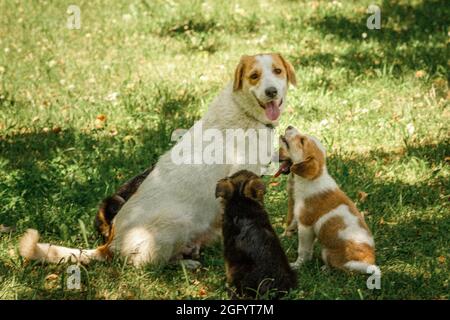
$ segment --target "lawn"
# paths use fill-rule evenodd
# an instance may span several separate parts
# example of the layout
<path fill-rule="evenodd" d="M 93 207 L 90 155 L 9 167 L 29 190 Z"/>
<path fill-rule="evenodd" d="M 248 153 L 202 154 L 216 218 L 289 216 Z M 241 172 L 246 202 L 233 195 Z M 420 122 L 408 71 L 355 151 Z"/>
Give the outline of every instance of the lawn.
<path fill-rule="evenodd" d="M 109 263 L 95 263 L 81 269 L 81 290 L 68 290 L 66 265 L 41 265 L 24 262 L 17 254 L 18 239 L 26 228 L 39 229 L 44 241 L 76 247 L 94 247 L 101 242 L 92 225 L 99 201 L 113 192 L 124 181 L 148 167 L 171 145 L 170 137 L 173 129 L 190 127 L 207 108 L 209 102 L 230 79 L 241 54 L 279 51 L 295 66 L 298 86 L 290 89 L 287 111 L 282 116 L 280 128 L 291 124 L 320 138 L 328 148 L 330 172 L 363 212 L 375 238 L 378 263 L 382 269 L 381 290 L 368 290 L 365 276 L 322 270 L 318 249 L 313 260 L 299 269 L 299 288 L 288 295 L 289 299 L 449 299 L 450 225 L 450 171 L 449 46 L 450 7 L 447 1 L 378 1 L 381 11 L 381 30 L 366 28 L 367 8 L 374 1 L 149 1 L 23 1 L 3 0 L 0 7 L 0 224 L 16 228 L 11 232 L 0 232 L 0 299 L 227 299 L 221 243 L 205 249 L 201 255 L 202 269 L 187 272 L 179 265 L 135 269 L 118 257 Z M 275 182 L 266 179 L 269 184 L 266 205 L 277 233 L 281 234 L 287 209 L 286 178 L 282 177 Z M 68 4 L 77 4 L 81 10 L 81 29 L 67 29 Z M 290 260 L 296 259 L 296 236 L 281 239 Z"/>

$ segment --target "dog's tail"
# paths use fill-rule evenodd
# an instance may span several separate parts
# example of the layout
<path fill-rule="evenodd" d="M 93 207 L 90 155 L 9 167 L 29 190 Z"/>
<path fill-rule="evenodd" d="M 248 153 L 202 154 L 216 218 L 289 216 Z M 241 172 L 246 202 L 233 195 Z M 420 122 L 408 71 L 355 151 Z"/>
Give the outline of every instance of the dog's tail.
<path fill-rule="evenodd" d="M 87 264 L 94 260 L 104 261 L 110 258 L 112 254 L 109 247 L 110 241 L 109 242 L 95 249 L 84 250 L 53 245 L 46 243 L 38 243 L 39 239 L 39 234 L 37 230 L 29 228 L 20 240 L 19 247 L 19 251 L 21 256 L 29 260 L 36 260 L 42 262 L 55 263 L 70 262 L 74 263 L 79 262 L 83 264 Z M 109 240 L 113 240 L 111 236 Z"/>
<path fill-rule="evenodd" d="M 381 271 L 379 267 L 377 265 L 364 262 L 360 261 L 356 261 L 352 260 L 344 264 L 344 269 L 346 269 L 350 271 L 353 271 L 365 274 L 370 274 L 381 275 Z"/>
<path fill-rule="evenodd" d="M 153 169 L 153 166 L 143 172 L 129 180 L 120 187 L 115 194 L 104 199 L 102 202 L 95 218 L 95 228 L 103 237 L 105 243 L 110 237 L 111 230 L 113 225 L 113 220 L 122 207 L 128 200 L 137 190 L 142 183 Z"/>

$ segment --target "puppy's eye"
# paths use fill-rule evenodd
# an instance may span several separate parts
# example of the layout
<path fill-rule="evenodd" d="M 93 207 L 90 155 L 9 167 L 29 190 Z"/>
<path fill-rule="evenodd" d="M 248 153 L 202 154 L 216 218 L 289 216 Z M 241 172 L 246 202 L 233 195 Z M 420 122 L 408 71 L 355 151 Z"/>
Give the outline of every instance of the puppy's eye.
<path fill-rule="evenodd" d="M 250 76 L 251 79 L 254 80 L 258 79 L 259 76 L 258 73 L 252 73 Z"/>
<path fill-rule="evenodd" d="M 301 139 L 300 137 L 300 141 L 301 145 L 304 145 L 304 140 L 306 139 L 302 137 Z"/>
<path fill-rule="evenodd" d="M 276 68 L 272 71 L 276 74 L 281 74 L 282 70 L 280 68 Z"/>

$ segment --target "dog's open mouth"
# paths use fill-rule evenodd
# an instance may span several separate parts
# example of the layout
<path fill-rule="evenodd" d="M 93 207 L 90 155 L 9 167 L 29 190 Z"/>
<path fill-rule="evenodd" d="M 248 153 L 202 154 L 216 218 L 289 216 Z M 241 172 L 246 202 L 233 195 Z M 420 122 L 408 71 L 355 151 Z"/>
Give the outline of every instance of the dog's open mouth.
<path fill-rule="evenodd" d="M 280 160 L 280 165 L 278 170 L 274 175 L 274 179 L 282 174 L 289 174 L 290 172 L 290 168 L 292 164 L 291 160 L 289 159 L 285 159 L 287 160 Z"/>
<path fill-rule="evenodd" d="M 259 104 L 265 111 L 266 116 L 269 120 L 274 121 L 278 119 L 281 113 L 280 108 L 283 102 L 283 99 L 278 100 L 280 101 L 273 100 L 266 103 L 264 103 L 260 102 L 257 98 L 257 100 Z"/>

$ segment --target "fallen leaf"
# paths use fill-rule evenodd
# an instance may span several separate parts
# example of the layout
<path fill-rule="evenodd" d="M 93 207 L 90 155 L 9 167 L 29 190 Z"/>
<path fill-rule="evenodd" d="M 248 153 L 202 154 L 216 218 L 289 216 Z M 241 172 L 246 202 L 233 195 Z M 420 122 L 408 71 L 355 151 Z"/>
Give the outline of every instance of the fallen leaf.
<path fill-rule="evenodd" d="M 380 225 L 384 225 L 385 223 L 383 217 L 382 217 L 379 222 Z"/>
<path fill-rule="evenodd" d="M 95 118 L 100 121 L 105 121 L 106 119 L 106 115 L 102 114 L 100 114 Z"/>
<path fill-rule="evenodd" d="M 204 288 L 200 288 L 199 291 L 199 295 L 202 296 L 206 296 L 207 294 L 206 290 Z"/>
<path fill-rule="evenodd" d="M 444 264 L 446 260 L 447 259 L 443 256 L 439 256 L 438 259 L 439 263 Z"/>
<path fill-rule="evenodd" d="M 48 281 L 52 281 L 58 279 L 58 275 L 56 274 L 50 274 L 46 276 L 45 280 Z"/>
<path fill-rule="evenodd" d="M 9 227 L 2 224 L 0 224 L 0 233 L 8 233 L 14 231 L 14 228 L 13 227 Z"/>
<path fill-rule="evenodd" d="M 444 159 L 445 162 L 450 162 L 450 156 L 446 156 Z"/>
<path fill-rule="evenodd" d="M 41 130 L 45 133 L 47 133 L 51 130 L 47 127 L 45 127 Z"/>
<path fill-rule="evenodd" d="M 53 133 L 57 134 L 61 132 L 62 131 L 61 127 L 57 126 L 54 126 L 52 129 Z"/>
<path fill-rule="evenodd" d="M 365 202 L 368 196 L 368 194 L 367 193 L 362 191 L 358 191 L 358 198 L 361 203 Z"/>
<path fill-rule="evenodd" d="M 278 186 L 280 183 L 278 182 L 271 182 L 269 185 L 269 186 L 274 187 Z"/>
<path fill-rule="evenodd" d="M 417 72 L 416 70 L 415 77 L 418 78 L 423 78 L 426 74 L 427 73 L 423 70 L 418 70 Z"/>

